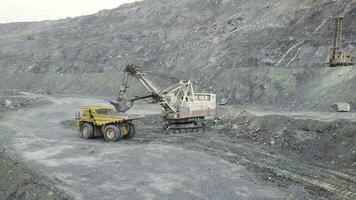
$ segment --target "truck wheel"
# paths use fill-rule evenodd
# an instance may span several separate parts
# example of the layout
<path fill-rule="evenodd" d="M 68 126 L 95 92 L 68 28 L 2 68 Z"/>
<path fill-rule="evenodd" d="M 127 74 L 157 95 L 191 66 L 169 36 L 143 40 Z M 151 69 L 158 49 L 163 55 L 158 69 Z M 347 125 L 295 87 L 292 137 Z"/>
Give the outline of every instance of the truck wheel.
<path fill-rule="evenodd" d="M 123 135 L 123 133 L 122 128 L 114 125 L 110 125 L 106 127 L 105 126 L 104 132 L 103 134 L 106 141 L 111 142 L 115 142 L 121 139 L 122 139 Z"/>
<path fill-rule="evenodd" d="M 128 134 L 124 136 L 124 139 L 129 139 L 135 136 L 136 132 L 136 128 L 135 128 L 134 124 L 130 124 L 128 125 L 129 127 Z"/>
<path fill-rule="evenodd" d="M 88 123 L 83 123 L 81 126 L 81 130 L 82 138 L 87 139 L 92 139 L 94 136 L 94 130 L 92 125 Z"/>

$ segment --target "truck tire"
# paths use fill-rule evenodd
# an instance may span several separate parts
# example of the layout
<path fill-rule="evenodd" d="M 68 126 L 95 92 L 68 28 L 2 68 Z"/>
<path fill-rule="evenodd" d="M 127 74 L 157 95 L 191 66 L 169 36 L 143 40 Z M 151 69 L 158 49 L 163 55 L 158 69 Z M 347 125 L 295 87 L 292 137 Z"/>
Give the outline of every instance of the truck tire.
<path fill-rule="evenodd" d="M 84 123 L 81 125 L 81 129 L 80 129 L 82 136 L 82 138 L 87 139 L 92 139 L 94 136 L 94 130 L 93 126 L 89 123 Z"/>
<path fill-rule="evenodd" d="M 111 142 L 115 142 L 121 139 L 122 139 L 123 135 L 123 133 L 122 128 L 114 125 L 110 125 L 106 127 L 105 126 L 103 134 L 106 141 Z"/>
<path fill-rule="evenodd" d="M 134 125 L 135 124 L 130 124 L 128 125 L 129 127 L 128 134 L 124 136 L 124 139 L 130 139 L 134 137 L 136 133 L 136 129 Z"/>

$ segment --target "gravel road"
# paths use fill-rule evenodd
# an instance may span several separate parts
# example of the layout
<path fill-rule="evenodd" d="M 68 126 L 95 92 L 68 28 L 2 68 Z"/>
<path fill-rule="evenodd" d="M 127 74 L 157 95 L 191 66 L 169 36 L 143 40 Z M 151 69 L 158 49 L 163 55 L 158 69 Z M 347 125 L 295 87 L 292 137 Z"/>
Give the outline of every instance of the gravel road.
<path fill-rule="evenodd" d="M 0 126 L 6 130 L 2 136 L 7 142 L 3 145 L 20 161 L 40 175 L 47 178 L 51 184 L 65 191 L 76 199 L 229 199 L 287 199 L 288 191 L 284 188 L 269 184 L 258 179 L 256 175 L 246 169 L 243 165 L 230 163 L 218 157 L 201 152 L 186 149 L 181 146 L 172 144 L 140 144 L 127 142 L 107 143 L 102 139 L 85 140 L 80 138 L 79 132 L 64 126 L 60 123 L 71 119 L 80 105 L 106 103 L 103 101 L 90 99 L 45 97 L 54 103 L 52 104 L 30 109 L 19 110 L 11 113 L 0 122 Z M 139 115 L 146 109 L 139 109 Z M 158 111 L 150 110 L 154 113 Z"/>

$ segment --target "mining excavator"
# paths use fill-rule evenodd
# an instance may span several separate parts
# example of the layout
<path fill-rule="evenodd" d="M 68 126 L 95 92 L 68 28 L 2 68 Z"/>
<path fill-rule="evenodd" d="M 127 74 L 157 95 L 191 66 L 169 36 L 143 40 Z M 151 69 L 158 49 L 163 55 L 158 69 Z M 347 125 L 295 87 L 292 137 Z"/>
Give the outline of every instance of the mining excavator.
<path fill-rule="evenodd" d="M 216 94 L 204 93 L 194 93 L 193 84 L 190 80 L 186 81 L 178 80 L 170 86 L 164 89 L 159 89 L 151 80 L 147 75 L 150 72 L 146 72 L 136 65 L 127 65 L 124 71 L 124 77 L 123 77 L 119 95 L 116 101 L 112 101 L 110 102 L 118 112 L 125 112 L 132 108 L 135 101 L 146 99 L 152 99 L 152 102 L 160 105 L 163 109 L 164 130 L 169 134 L 194 133 L 199 132 L 203 132 L 205 127 L 209 126 L 215 122 L 216 108 Z M 129 87 L 129 77 L 134 77 L 146 88 L 149 93 L 147 95 L 131 97 L 127 97 L 127 90 Z"/>

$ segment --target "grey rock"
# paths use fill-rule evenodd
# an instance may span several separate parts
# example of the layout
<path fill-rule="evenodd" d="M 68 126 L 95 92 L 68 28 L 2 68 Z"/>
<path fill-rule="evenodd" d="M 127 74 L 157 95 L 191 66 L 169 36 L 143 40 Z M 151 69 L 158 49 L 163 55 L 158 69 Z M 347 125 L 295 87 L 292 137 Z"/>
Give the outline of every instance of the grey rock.
<path fill-rule="evenodd" d="M 4 106 L 6 109 L 10 109 L 11 110 L 15 108 L 15 107 L 12 102 L 12 101 L 5 99 Z"/>
<path fill-rule="evenodd" d="M 223 98 L 219 100 L 219 105 L 223 105 L 222 106 L 227 104 L 227 100 L 224 98 Z"/>
<path fill-rule="evenodd" d="M 351 110 L 351 105 L 348 103 L 342 102 L 338 102 L 340 103 L 334 103 L 332 107 L 334 108 L 332 109 L 338 112 L 350 112 Z"/>
<path fill-rule="evenodd" d="M 336 89 L 345 88 L 341 93 L 348 94 L 353 93 L 356 78 L 351 78 L 344 81 L 328 85 L 329 81 L 334 81 L 332 71 L 343 76 L 350 71 L 325 70 L 327 58 L 332 39 L 333 14 L 337 11 L 345 11 L 344 30 L 344 46 L 348 52 L 354 55 L 356 51 L 356 39 L 354 19 L 356 15 L 356 4 L 351 4 L 349 0 L 334 1 L 330 0 L 301 1 L 289 0 L 272 0 L 267 2 L 254 0 L 245 1 L 239 0 L 145 0 L 125 5 L 115 9 L 102 11 L 94 15 L 51 21 L 4 24 L 0 25 L 0 86 L 5 84 L 20 89 L 46 91 L 50 94 L 61 92 L 91 94 L 96 91 L 102 95 L 116 95 L 118 80 L 114 80 L 112 86 L 94 84 L 105 82 L 107 78 L 98 78 L 100 73 L 104 77 L 115 72 L 120 73 L 126 65 L 131 63 L 139 65 L 149 70 L 185 79 L 193 79 L 203 88 L 226 98 L 230 104 L 257 104 L 307 108 L 327 107 L 338 101 L 356 102 L 356 96 L 352 94 L 341 100 L 343 95 L 335 95 Z M 11 78 L 6 72 L 16 74 Z M 328 78 L 322 77 L 331 74 Z"/>

